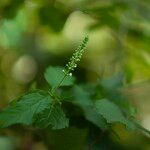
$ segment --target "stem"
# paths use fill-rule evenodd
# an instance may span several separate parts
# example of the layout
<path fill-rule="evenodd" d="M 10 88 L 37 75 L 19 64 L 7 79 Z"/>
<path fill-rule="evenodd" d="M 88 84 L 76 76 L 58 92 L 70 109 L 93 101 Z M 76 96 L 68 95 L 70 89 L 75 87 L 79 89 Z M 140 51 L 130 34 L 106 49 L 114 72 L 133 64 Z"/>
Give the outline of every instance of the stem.
<path fill-rule="evenodd" d="M 77 62 L 80 61 L 81 58 L 84 51 L 84 49 L 88 41 L 88 37 L 86 36 L 83 40 L 81 44 L 79 46 L 75 51 L 73 54 L 73 55 L 70 59 L 70 60 L 66 66 L 65 70 L 64 71 L 64 75 L 62 79 L 60 81 L 57 86 L 51 89 L 49 93 L 50 93 L 50 96 L 54 99 L 52 100 L 56 101 L 60 102 L 60 100 L 57 95 L 57 90 L 61 85 L 66 77 L 68 76 L 70 72 L 74 71 L 74 70 L 77 66 Z"/>
<path fill-rule="evenodd" d="M 57 86 L 53 89 L 51 89 L 49 93 L 51 97 L 52 97 L 54 101 L 58 101 L 59 103 L 60 99 L 56 96 L 57 94 L 55 96 L 55 94 L 57 90 L 61 85 L 66 77 L 67 77 L 68 73 L 69 72 L 65 73 L 65 74 L 59 83 L 58 86 Z"/>
<path fill-rule="evenodd" d="M 142 130 L 146 133 L 148 134 L 149 137 L 150 135 L 150 131 L 147 129 L 146 129 L 142 126 L 136 122 L 134 122 L 137 127 Z"/>
<path fill-rule="evenodd" d="M 62 79 L 56 88 L 56 89 L 60 87 L 67 75 L 67 73 L 65 73 L 64 77 Z"/>

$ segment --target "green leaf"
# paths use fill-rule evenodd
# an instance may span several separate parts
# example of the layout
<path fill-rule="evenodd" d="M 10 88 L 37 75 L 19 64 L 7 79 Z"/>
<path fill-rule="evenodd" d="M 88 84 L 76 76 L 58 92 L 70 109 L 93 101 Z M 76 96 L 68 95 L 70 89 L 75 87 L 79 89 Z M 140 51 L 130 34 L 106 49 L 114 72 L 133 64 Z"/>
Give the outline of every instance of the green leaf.
<path fill-rule="evenodd" d="M 94 107 L 94 102 L 92 102 L 90 97 L 89 93 L 87 93 L 84 89 L 79 86 L 74 86 L 73 91 L 74 99 L 72 100 L 72 104 L 73 103 L 77 105 L 82 108 L 82 109 L 84 112 L 85 118 L 103 130 L 105 130 L 107 128 L 107 124 L 105 120 L 96 110 L 95 105 Z"/>
<path fill-rule="evenodd" d="M 78 105 L 81 106 L 85 107 L 86 106 L 91 106 L 93 103 L 90 98 L 89 92 L 88 94 L 82 87 L 75 85 L 73 88 L 73 93 L 74 99 L 72 101 L 73 103 Z"/>
<path fill-rule="evenodd" d="M 35 124 L 36 127 L 41 128 L 45 128 L 51 125 L 52 127 L 52 129 L 61 129 L 67 127 L 68 127 L 69 123 L 68 117 L 67 119 L 60 105 L 51 105 L 51 107 L 50 108 L 45 110 L 41 113 L 40 113 L 36 119 Z"/>
<path fill-rule="evenodd" d="M 63 72 L 64 68 L 62 67 L 51 67 L 51 66 L 47 68 L 45 74 L 44 73 L 45 78 L 49 84 L 53 87 L 57 87 L 63 78 L 64 77 L 64 73 Z M 66 76 L 64 80 L 61 85 L 62 86 L 68 86 L 73 84 L 75 79 L 73 78 L 75 77 L 70 76 Z"/>
<path fill-rule="evenodd" d="M 106 98 L 113 102 L 114 103 L 118 106 L 119 106 L 119 107 L 126 116 L 131 117 L 135 117 L 136 113 L 136 110 L 132 105 L 128 99 L 123 93 L 122 95 L 122 90 L 124 79 L 125 79 L 123 74 L 121 73 L 119 74 L 105 78 L 106 79 L 101 80 L 100 84 L 102 87 Z M 102 98 L 98 98 L 96 99 L 100 99 Z M 99 90 L 101 90 L 100 88 Z"/>
<path fill-rule="evenodd" d="M 110 101 L 106 99 L 104 99 L 96 101 L 95 106 L 97 110 L 97 112 L 103 116 L 109 124 L 110 123 L 121 123 L 125 125 L 126 125 L 127 128 L 131 129 L 135 128 L 134 127 L 133 123 L 126 119 L 117 105 L 116 105 Z"/>
<path fill-rule="evenodd" d="M 104 130 L 107 129 L 107 123 L 105 119 L 104 119 L 102 115 L 99 114 L 96 110 L 94 106 L 92 107 L 91 105 L 90 107 L 86 107 L 84 108 L 84 112 L 85 118 L 100 128 L 102 129 L 100 130 Z"/>
<path fill-rule="evenodd" d="M 45 92 L 43 91 L 38 91 L 31 93 L 21 97 L 19 100 L 20 101 L 15 101 L 15 103 L 11 103 L 5 108 L 0 112 L 0 123 L 2 127 L 7 127 L 14 124 L 25 124 L 27 125 L 32 124 L 33 120 L 33 117 L 42 111 L 49 106 L 49 105 L 52 101 L 51 97 Z"/>

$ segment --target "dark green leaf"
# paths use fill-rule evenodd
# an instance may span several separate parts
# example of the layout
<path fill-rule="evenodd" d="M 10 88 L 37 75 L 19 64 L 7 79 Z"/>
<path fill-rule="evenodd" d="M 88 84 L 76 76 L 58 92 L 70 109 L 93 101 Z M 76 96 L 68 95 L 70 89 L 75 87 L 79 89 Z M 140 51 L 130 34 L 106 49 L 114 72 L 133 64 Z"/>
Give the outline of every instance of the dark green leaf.
<path fill-rule="evenodd" d="M 126 114 L 126 116 L 131 117 L 135 117 L 136 113 L 136 109 L 131 105 L 129 101 L 122 92 L 122 90 L 124 79 L 125 79 L 123 74 L 121 72 L 120 74 L 116 75 L 106 78 L 101 81 L 101 84 L 104 90 L 105 96 L 108 99 L 117 105 L 121 109 L 124 114 Z M 102 98 L 98 98 L 96 99 L 100 99 Z"/>
<path fill-rule="evenodd" d="M 61 129 L 67 127 L 68 127 L 69 123 L 68 117 L 67 119 L 61 107 L 59 106 L 61 105 L 53 106 L 52 104 L 50 108 L 45 110 L 40 114 L 39 114 L 37 118 L 36 117 L 35 126 L 36 126 L 40 128 L 45 128 L 51 125 L 53 129 Z"/>
<path fill-rule="evenodd" d="M 73 103 L 79 106 L 83 109 L 85 117 L 85 118 L 94 124 L 99 127 L 103 130 L 107 128 L 107 125 L 105 120 L 96 110 L 93 102 L 91 101 L 90 96 L 89 94 L 80 87 L 78 86 L 74 86 L 73 90 L 74 100 L 72 100 L 72 104 Z"/>
<path fill-rule="evenodd" d="M 134 128 L 134 126 L 130 121 L 125 118 L 118 106 L 113 103 L 110 101 L 106 99 L 104 99 L 96 101 L 95 106 L 97 110 L 97 112 L 103 116 L 109 124 L 110 123 L 121 123 L 125 125 L 126 125 L 127 128 L 132 128 L 130 129 Z"/>
<path fill-rule="evenodd" d="M 33 120 L 33 117 L 42 111 L 46 108 L 47 108 L 49 104 L 50 104 L 52 100 L 50 96 L 46 93 L 42 91 L 38 91 L 26 95 L 20 98 L 18 102 L 12 103 L 5 108 L 0 112 L 0 122 L 2 127 L 7 127 L 11 125 L 20 123 L 30 125 L 28 124 L 32 124 Z"/>

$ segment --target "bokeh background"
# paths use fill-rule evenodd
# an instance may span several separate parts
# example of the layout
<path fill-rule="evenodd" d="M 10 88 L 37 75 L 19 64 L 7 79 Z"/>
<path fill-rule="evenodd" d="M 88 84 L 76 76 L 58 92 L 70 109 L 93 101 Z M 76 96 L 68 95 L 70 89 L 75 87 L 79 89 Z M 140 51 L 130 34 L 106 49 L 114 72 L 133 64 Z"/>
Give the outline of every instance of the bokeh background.
<path fill-rule="evenodd" d="M 137 117 L 145 128 L 150 130 L 150 42 L 150 0 L 0 0 L 0 108 L 4 107 L 14 98 L 32 89 L 37 88 L 45 89 L 47 85 L 43 77 L 44 70 L 50 65 L 65 65 L 74 50 L 81 41 L 85 35 L 89 35 L 90 40 L 83 58 L 78 69 L 75 73 L 80 82 L 91 82 L 96 81 L 98 76 L 100 79 L 117 74 L 124 74 L 126 78 L 126 83 L 122 89 L 123 93 L 128 97 L 137 108 Z M 50 146 L 52 150 L 81 150 L 85 149 L 85 140 L 87 133 L 86 129 L 80 129 L 73 127 L 59 131 L 50 131 L 48 135 L 43 130 L 41 134 L 33 129 L 29 129 L 21 127 L 0 130 L 0 150 L 14 150 L 18 149 L 29 150 L 48 150 Z M 113 149 L 133 149 L 150 150 L 150 139 L 145 135 L 138 133 L 123 133 L 126 131 L 120 131 L 120 139 L 116 145 L 112 142 L 116 140 L 113 136 L 108 138 L 104 138 L 100 149 L 104 150 Z M 38 139 L 38 134 L 43 137 Z"/>

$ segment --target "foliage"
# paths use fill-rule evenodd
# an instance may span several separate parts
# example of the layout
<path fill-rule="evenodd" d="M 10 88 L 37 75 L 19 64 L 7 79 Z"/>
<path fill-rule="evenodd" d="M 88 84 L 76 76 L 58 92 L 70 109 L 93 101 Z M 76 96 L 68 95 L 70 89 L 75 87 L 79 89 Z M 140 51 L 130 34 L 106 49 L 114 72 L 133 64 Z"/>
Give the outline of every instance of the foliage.
<path fill-rule="evenodd" d="M 14 124 L 18 123 L 27 124 L 31 124 L 33 120 L 33 117 L 48 107 L 52 100 L 51 98 L 46 92 L 42 91 L 38 91 L 22 96 L 17 102 L 16 100 L 11 102 L 6 108 L 2 110 L 0 117 L 2 127 L 6 127 L 11 125 Z"/>
<path fill-rule="evenodd" d="M 73 84 L 74 78 L 70 72 L 72 72 L 81 58 L 83 51 L 88 40 L 88 37 L 85 37 L 81 45 L 77 49 L 71 58 L 65 70 L 61 67 L 50 67 L 46 70 L 45 74 L 45 78 L 51 87 L 51 91 L 41 91 L 37 90 L 33 92 L 23 96 L 18 100 L 13 101 L 5 108 L 1 111 L 0 116 L 0 120 L 2 127 L 7 127 L 11 125 L 21 123 L 19 124 L 33 125 L 38 128 L 46 128 L 51 125 L 53 129 L 61 129 L 69 126 L 69 120 L 66 115 L 63 111 L 62 105 L 64 97 L 61 95 L 65 95 L 68 100 L 64 100 L 66 101 L 75 105 L 77 105 L 83 110 L 83 114 L 85 118 L 99 127 L 103 130 L 106 130 L 110 124 L 119 123 L 123 124 L 129 129 L 137 129 L 136 123 L 127 117 L 123 112 L 118 104 L 111 101 L 105 98 L 100 99 L 93 95 L 99 94 L 99 91 L 96 91 L 97 84 L 94 84 L 93 92 L 91 87 L 91 90 L 89 94 L 85 89 L 87 88 L 85 84 L 83 89 L 83 85 L 79 86 Z M 101 82 L 105 89 L 110 90 L 115 88 L 118 82 L 120 86 L 120 77 L 117 81 L 113 80 L 112 83 L 107 80 Z M 66 90 L 70 93 L 62 94 L 66 92 L 62 90 L 58 91 L 61 86 L 69 86 L 70 90 Z M 68 95 L 72 95 L 71 100 L 69 97 L 67 98 Z M 133 115 L 128 112 L 130 117 Z M 128 102 L 125 104 L 129 105 Z"/>
<path fill-rule="evenodd" d="M 49 84 L 53 87 L 57 87 L 59 83 L 64 76 L 64 73 L 61 71 L 65 69 L 62 67 L 54 67 L 50 66 L 49 69 L 48 67 L 45 73 L 45 78 Z M 68 86 L 73 84 L 74 80 L 74 78 L 70 76 L 67 76 L 64 80 L 62 84 L 60 85 L 63 86 Z"/>
<path fill-rule="evenodd" d="M 149 95 L 150 73 L 149 69 L 150 63 L 149 47 L 150 35 L 150 18 L 149 11 L 150 1 L 146 0 L 134 0 L 130 1 L 126 0 L 77 0 L 45 0 L 1 0 L 0 5 L 0 99 L 0 125 L 2 128 L 0 131 L 0 149 L 28 149 L 35 149 L 76 150 L 91 149 L 95 150 L 116 149 L 133 149 L 142 150 L 149 149 L 150 145 L 150 138 L 145 133 L 150 134 L 146 128 L 149 128 Z M 87 49 L 82 62 L 78 64 L 85 49 L 81 49 L 87 45 L 88 38 L 85 38 L 64 67 L 62 67 L 76 45 L 82 37 L 83 34 L 88 34 L 90 38 Z M 7 143 L 7 148 L 3 148 L 3 140 L 12 142 L 14 144 Z M 15 100 L 14 98 L 21 93 L 26 93 Z M 5 107 L 9 100 L 12 101 Z M 139 123 L 136 118 L 142 122 Z M 6 140 L 5 136 L 9 137 Z M 139 124 L 142 124 L 144 128 Z"/>

